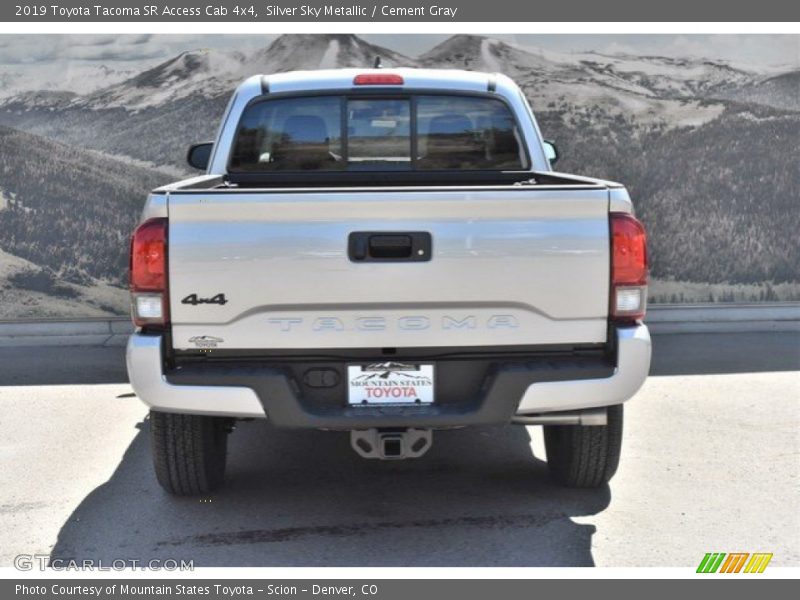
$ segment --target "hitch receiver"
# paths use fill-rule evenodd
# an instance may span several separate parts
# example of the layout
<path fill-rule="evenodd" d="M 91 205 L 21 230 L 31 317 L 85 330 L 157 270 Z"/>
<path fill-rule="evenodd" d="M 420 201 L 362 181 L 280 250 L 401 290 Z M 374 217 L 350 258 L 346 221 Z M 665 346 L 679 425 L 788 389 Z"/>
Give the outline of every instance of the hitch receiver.
<path fill-rule="evenodd" d="M 351 446 L 362 458 L 386 460 L 398 460 L 421 457 L 429 450 L 432 444 L 432 431 L 427 429 L 384 430 L 372 429 L 351 431 Z"/>

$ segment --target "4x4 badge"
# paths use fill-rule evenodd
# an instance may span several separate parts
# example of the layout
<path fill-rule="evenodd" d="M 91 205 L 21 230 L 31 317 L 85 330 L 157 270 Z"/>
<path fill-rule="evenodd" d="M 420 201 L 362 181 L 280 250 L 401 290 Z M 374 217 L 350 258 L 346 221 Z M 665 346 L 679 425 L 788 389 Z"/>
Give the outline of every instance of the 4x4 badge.
<path fill-rule="evenodd" d="M 187 296 L 181 300 L 181 303 L 195 306 L 201 304 L 215 304 L 224 305 L 228 302 L 224 293 L 220 293 L 210 298 L 198 298 L 197 294 L 194 293 Z"/>

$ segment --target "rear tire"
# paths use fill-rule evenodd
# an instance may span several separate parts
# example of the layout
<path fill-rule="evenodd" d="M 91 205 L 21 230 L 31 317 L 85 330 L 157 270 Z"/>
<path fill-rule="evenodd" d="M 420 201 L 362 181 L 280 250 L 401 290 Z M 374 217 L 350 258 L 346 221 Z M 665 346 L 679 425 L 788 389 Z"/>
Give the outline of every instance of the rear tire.
<path fill-rule="evenodd" d="M 208 493 L 217 488 L 223 483 L 224 479 L 227 450 L 227 436 L 230 429 L 230 419 L 206 416 L 179 414 L 151 411 L 150 416 L 151 445 L 155 471 L 159 484 L 170 494 L 182 496 L 198 495 Z"/>
<path fill-rule="evenodd" d="M 596 488 L 608 483 L 615 473 L 619 464 L 623 427 L 623 405 L 607 406 L 607 426 L 553 425 L 544 427 L 544 435 L 549 471 L 552 479 L 563 486 L 577 488 Z"/>

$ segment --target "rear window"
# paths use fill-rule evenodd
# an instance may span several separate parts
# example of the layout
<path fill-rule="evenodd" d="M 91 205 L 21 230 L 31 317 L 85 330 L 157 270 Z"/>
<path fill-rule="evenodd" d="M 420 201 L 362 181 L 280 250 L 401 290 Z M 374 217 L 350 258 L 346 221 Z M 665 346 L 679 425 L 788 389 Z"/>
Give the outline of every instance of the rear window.
<path fill-rule="evenodd" d="M 508 107 L 497 98 L 447 95 L 421 95 L 399 98 L 350 97 L 326 95 L 264 100 L 251 105 L 245 111 L 239 124 L 229 166 L 231 172 L 300 171 L 482 170 L 519 170 L 528 168 L 520 133 Z"/>

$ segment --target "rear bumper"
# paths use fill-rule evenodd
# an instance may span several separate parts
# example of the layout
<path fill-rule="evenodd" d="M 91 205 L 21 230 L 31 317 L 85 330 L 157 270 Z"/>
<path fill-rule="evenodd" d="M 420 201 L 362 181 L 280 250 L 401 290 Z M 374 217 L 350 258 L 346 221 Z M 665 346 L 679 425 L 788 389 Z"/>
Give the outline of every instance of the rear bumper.
<path fill-rule="evenodd" d="M 518 414 L 532 414 L 610 406 L 622 403 L 633 397 L 643 384 L 649 372 L 651 357 L 651 341 L 648 329 L 644 324 L 634 327 L 616 329 L 617 347 L 616 365 L 613 373 L 610 377 L 584 380 L 543 382 L 530 385 L 526 390 L 518 407 Z"/>
<path fill-rule="evenodd" d="M 633 396 L 643 383 L 649 370 L 651 350 L 650 339 L 646 325 L 617 329 L 615 350 L 610 354 L 579 356 L 558 354 L 503 358 L 457 358 L 436 365 L 444 377 L 437 376 L 437 404 L 426 406 L 344 407 L 343 382 L 325 391 L 310 388 L 297 371 L 318 364 L 274 361 L 204 361 L 169 369 L 165 367 L 162 336 L 137 333 L 131 336 L 127 349 L 127 363 L 130 380 L 136 394 L 154 411 L 250 418 L 269 418 L 276 426 L 341 429 L 362 429 L 378 427 L 450 427 L 509 422 L 515 414 L 532 415 L 606 406 L 624 402 Z"/>

